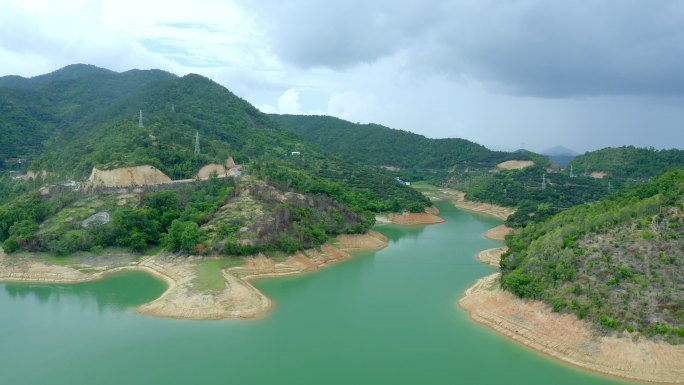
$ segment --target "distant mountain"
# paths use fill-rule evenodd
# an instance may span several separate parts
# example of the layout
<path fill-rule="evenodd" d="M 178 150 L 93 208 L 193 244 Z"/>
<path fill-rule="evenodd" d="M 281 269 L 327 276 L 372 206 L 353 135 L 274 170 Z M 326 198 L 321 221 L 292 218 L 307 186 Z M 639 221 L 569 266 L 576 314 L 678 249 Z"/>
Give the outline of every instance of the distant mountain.
<path fill-rule="evenodd" d="M 91 65 L 83 64 L 72 64 L 50 73 L 29 78 L 25 78 L 20 76 L 11 75 L 0 77 L 0 87 L 31 88 L 35 88 L 50 82 L 70 80 L 78 79 L 90 76 L 107 75 L 113 75 L 117 74 L 113 71 Z"/>
<path fill-rule="evenodd" d="M 670 168 L 684 166 L 684 151 L 676 149 L 658 150 L 651 148 L 639 148 L 632 146 L 624 146 L 615 148 L 606 148 L 586 153 L 575 158 L 571 162 L 576 174 L 590 175 L 605 174 L 604 178 L 612 180 L 615 186 L 627 185 L 659 175 Z"/>
<path fill-rule="evenodd" d="M 514 153 L 490 150 L 479 144 L 457 138 L 433 139 L 411 132 L 389 128 L 378 124 L 359 124 L 328 116 L 271 115 L 271 118 L 285 128 L 301 136 L 308 141 L 342 158 L 362 164 L 387 167 L 411 180 L 428 180 L 434 183 L 443 183 L 450 179 L 461 179 L 478 171 L 488 172 L 499 163 L 509 160 L 532 160 L 539 164 L 545 165 L 549 162 L 545 157 L 526 151 Z"/>
<path fill-rule="evenodd" d="M 574 156 L 578 155 L 578 153 L 566 147 L 562 146 L 555 146 L 553 147 L 548 149 L 542 152 L 543 154 L 548 155 L 574 155 Z"/>
<path fill-rule="evenodd" d="M 571 160 L 575 158 L 579 154 L 574 151 L 565 147 L 561 146 L 556 146 L 546 150 L 541 153 L 548 157 L 557 164 L 562 167 L 567 166 Z"/>

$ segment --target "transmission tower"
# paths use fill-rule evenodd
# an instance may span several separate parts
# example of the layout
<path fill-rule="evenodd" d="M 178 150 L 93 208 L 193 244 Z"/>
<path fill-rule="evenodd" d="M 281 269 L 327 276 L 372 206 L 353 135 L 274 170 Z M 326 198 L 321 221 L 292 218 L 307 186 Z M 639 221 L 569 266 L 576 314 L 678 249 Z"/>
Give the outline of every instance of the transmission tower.
<path fill-rule="evenodd" d="M 172 104 L 171 109 L 171 111 L 175 113 L 175 106 L 176 105 Z"/>
<path fill-rule="evenodd" d="M 546 181 L 545 174 L 543 174 L 542 183 L 542 190 L 545 190 L 546 188 Z"/>
<path fill-rule="evenodd" d="M 139 127 L 143 127 L 143 114 L 142 110 L 140 110 L 139 115 Z"/>
<path fill-rule="evenodd" d="M 194 150 L 195 154 L 199 154 L 200 152 L 199 134 L 198 130 L 196 133 L 195 142 L 195 148 Z"/>
<path fill-rule="evenodd" d="M 572 165 L 571 164 L 570 173 L 570 178 L 574 178 L 574 170 Z"/>

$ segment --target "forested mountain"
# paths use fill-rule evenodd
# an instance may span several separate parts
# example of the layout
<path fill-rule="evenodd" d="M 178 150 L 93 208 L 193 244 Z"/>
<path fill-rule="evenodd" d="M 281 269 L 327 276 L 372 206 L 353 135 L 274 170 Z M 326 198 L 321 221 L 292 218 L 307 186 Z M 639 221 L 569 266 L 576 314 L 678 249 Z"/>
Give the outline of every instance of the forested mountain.
<path fill-rule="evenodd" d="M 480 145 L 461 139 L 430 139 L 423 136 L 374 124 L 358 124 L 327 116 L 270 115 L 274 121 L 311 142 L 345 159 L 361 164 L 387 167 L 403 180 L 414 181 L 425 181 L 466 191 L 466 199 L 517 208 L 515 214 L 508 219 L 507 224 L 514 227 L 521 227 L 531 222 L 540 222 L 557 213 L 579 204 L 595 201 L 620 188 L 629 186 L 665 171 L 672 166 L 684 166 L 684 151 L 643 149 L 631 147 L 611 148 L 587 153 L 578 157 L 561 155 L 560 164 L 575 159 L 562 171 L 543 156 L 525 151 L 509 152 L 492 151 Z M 535 165 L 518 170 L 495 169 L 496 164 L 509 160 L 533 160 Z M 570 150 L 560 147 L 548 150 L 555 154 L 567 154 Z M 606 173 L 592 175 L 593 171 Z"/>
<path fill-rule="evenodd" d="M 464 139 L 453 138 L 441 139 L 432 139 L 410 132 L 390 128 L 375 124 L 358 124 L 328 116 L 271 115 L 272 119 L 287 129 L 300 135 L 307 140 L 334 154 L 357 163 L 378 166 L 384 166 L 397 170 L 397 174 L 407 180 L 426 180 L 436 183 L 444 183 L 450 179 L 454 180 L 467 179 L 469 173 L 474 174 L 482 170 L 488 170 L 506 160 L 532 160 L 543 165 L 549 164 L 547 158 L 528 152 L 502 152 L 490 150 L 483 146 Z"/>
<path fill-rule="evenodd" d="M 85 65 L 73 65 L 52 73 L 29 79 L 6 77 L 0 79 L 0 156 L 13 171 L 47 171 L 47 179 L 21 180 L 3 172 L 0 191 L 0 241 L 9 242 L 8 248 L 64 253 L 96 247 L 119 246 L 141 249 L 149 245 L 166 244 L 175 250 L 181 246 L 174 240 L 186 231 L 203 252 L 241 253 L 271 249 L 289 250 L 318 245 L 334 233 L 365 231 L 373 222 L 372 212 L 396 210 L 420 211 L 431 203 L 419 193 L 399 183 L 385 170 L 351 163 L 330 155 L 278 126 L 267 116 L 217 83 L 198 75 L 177 76 L 159 70 L 116 72 Z M 252 180 L 204 182 L 145 189 L 137 199 L 110 191 L 69 191 L 59 186 L 69 179 L 81 181 L 87 178 L 93 167 L 104 169 L 144 165 L 154 166 L 174 180 L 193 178 L 202 166 L 211 163 L 223 164 L 231 155 Z M 100 208 L 107 212 L 113 220 L 102 227 L 84 228 L 80 223 Z M 223 211 L 233 203 L 246 215 L 230 216 Z M 57 186 L 38 193 L 37 189 L 47 182 Z M 200 152 L 195 153 L 195 136 L 199 132 Z M 142 109 L 143 125 L 139 126 L 139 113 Z M 152 194 L 154 205 L 145 194 Z"/>
<path fill-rule="evenodd" d="M 651 148 L 637 148 L 633 146 L 625 146 L 614 148 L 605 148 L 600 150 L 589 152 L 575 158 L 570 164 L 574 169 L 576 174 L 589 175 L 593 173 L 606 173 L 605 177 L 611 179 L 617 186 L 628 185 L 633 182 L 647 179 L 660 174 L 665 170 L 672 167 L 678 167 L 684 165 L 684 151 L 675 149 L 665 150 L 658 150 Z"/>
<path fill-rule="evenodd" d="M 595 323 L 598 327 L 630 332 L 637 331 L 647 335 L 661 335 L 673 342 L 684 341 L 684 207 L 684 169 L 680 168 L 648 181 L 618 192 L 595 203 L 578 206 L 563 212 L 544 222 L 524 228 L 507 239 L 508 251 L 501 259 L 502 287 L 520 296 L 544 300 L 556 311 L 574 313 Z"/>

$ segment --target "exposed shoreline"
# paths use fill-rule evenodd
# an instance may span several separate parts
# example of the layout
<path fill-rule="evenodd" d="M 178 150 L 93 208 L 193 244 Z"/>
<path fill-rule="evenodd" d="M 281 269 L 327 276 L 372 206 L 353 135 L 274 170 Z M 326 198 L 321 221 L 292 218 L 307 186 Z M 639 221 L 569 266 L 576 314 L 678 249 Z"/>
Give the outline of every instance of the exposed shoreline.
<path fill-rule="evenodd" d="M 499 272 L 477 280 L 458 301 L 458 305 L 467 312 L 471 320 L 488 327 L 510 339 L 549 357 L 585 370 L 626 380 L 665 384 L 684 384 L 684 346 L 652 341 L 632 333 L 625 337 L 596 335 L 589 323 L 577 319 L 575 315 L 554 313 L 549 306 L 540 301 L 523 300 L 499 287 Z M 490 266 L 498 267 L 501 254 L 506 251 L 506 246 L 481 251 L 477 256 L 478 260 Z M 503 240 L 508 230 L 502 225 L 489 230 L 486 234 L 489 239 Z"/>
<path fill-rule="evenodd" d="M 69 284 L 93 281 L 119 271 L 142 271 L 162 280 L 167 284 L 167 288 L 160 297 L 137 308 L 140 313 L 155 316 L 170 318 L 200 320 L 235 318 L 241 319 L 252 318 L 266 313 L 272 306 L 272 301 L 252 285 L 250 281 L 254 279 L 292 275 L 318 270 L 337 262 L 352 258 L 349 252 L 368 250 L 378 250 L 387 246 L 387 238 L 373 230 L 366 234 L 358 235 L 343 235 L 336 238 L 333 244 L 325 244 L 318 250 L 306 250 L 290 256 L 282 263 L 277 263 L 263 256 L 245 258 L 245 265 L 221 270 L 225 283 L 224 289 L 220 291 L 199 292 L 193 289 L 193 282 L 196 277 L 195 269 L 196 263 L 206 259 L 197 257 L 162 254 L 120 266 L 103 266 L 79 265 L 65 266 L 49 264 L 25 258 L 18 260 L 0 252 L 0 283 L 56 283 Z"/>
<path fill-rule="evenodd" d="M 500 266 L 499 262 L 502 254 L 508 250 L 506 246 L 502 247 L 487 249 L 482 251 L 477 254 L 477 259 L 484 264 L 492 267 L 499 268 Z"/>
<path fill-rule="evenodd" d="M 421 225 L 442 223 L 445 220 L 435 215 L 440 212 L 436 207 L 426 209 L 426 212 L 420 213 L 407 213 L 383 215 L 376 215 L 376 223 L 403 225 Z"/>
<path fill-rule="evenodd" d="M 458 301 L 458 305 L 467 311 L 472 320 L 488 327 L 518 343 L 550 357 L 586 370 L 627 380 L 666 384 L 684 384 L 684 346 L 651 341 L 644 338 L 634 339 L 630 337 L 600 336 L 594 334 L 589 324 L 577 319 L 574 315 L 553 313 L 547 305 L 540 301 L 530 301 L 521 299 L 499 288 L 498 280 L 499 272 L 480 279 L 466 291 L 463 297 Z"/>
<path fill-rule="evenodd" d="M 460 209 L 471 212 L 488 215 L 504 221 L 516 210 L 509 208 L 486 203 L 470 201 L 466 201 L 464 192 L 453 190 L 451 193 L 451 200 L 454 205 L 455 206 Z"/>

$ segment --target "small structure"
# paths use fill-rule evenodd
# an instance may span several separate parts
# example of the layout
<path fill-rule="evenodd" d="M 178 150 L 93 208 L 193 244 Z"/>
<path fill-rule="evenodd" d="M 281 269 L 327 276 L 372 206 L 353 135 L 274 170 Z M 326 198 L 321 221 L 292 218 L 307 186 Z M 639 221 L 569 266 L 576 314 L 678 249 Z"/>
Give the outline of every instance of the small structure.
<path fill-rule="evenodd" d="M 291 154 L 293 156 L 298 156 L 302 154 L 298 151 L 292 151 Z"/>

